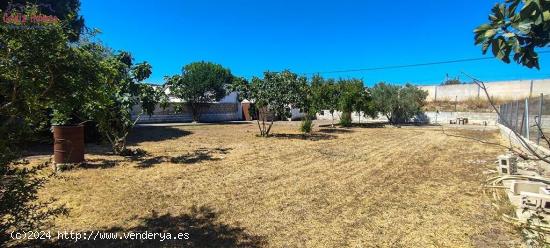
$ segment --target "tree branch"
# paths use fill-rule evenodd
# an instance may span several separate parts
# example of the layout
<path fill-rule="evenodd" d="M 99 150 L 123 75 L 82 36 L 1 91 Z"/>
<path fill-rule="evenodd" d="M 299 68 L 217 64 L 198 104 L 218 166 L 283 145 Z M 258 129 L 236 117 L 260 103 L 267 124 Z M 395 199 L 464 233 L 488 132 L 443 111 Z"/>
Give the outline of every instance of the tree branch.
<path fill-rule="evenodd" d="M 484 82 L 475 78 L 464 72 L 462 72 L 463 74 L 472 79 L 475 84 L 478 85 L 479 88 L 483 90 L 487 98 L 489 103 L 496 113 L 500 120 L 504 121 L 505 126 L 511 126 L 506 119 L 503 119 L 500 112 L 493 101 L 489 94 Z M 550 164 L 550 161 L 547 156 L 545 156 L 538 154 L 534 148 L 515 130 L 514 129 L 510 129 L 515 136 L 520 142 L 520 143 L 525 149 L 539 160 L 543 161 L 549 164 Z M 526 157 L 528 157 L 528 155 L 522 154 Z"/>

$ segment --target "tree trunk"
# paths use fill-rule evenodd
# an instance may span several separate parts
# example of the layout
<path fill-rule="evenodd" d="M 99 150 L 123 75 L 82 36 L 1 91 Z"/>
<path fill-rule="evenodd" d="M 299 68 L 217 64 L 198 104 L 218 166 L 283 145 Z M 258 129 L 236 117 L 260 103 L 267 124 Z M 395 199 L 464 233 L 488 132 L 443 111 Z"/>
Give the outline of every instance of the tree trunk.
<path fill-rule="evenodd" d="M 273 127 L 274 120 L 272 119 L 271 123 L 270 123 L 265 135 L 266 137 L 269 136 L 269 132 L 270 132 L 272 125 Z"/>

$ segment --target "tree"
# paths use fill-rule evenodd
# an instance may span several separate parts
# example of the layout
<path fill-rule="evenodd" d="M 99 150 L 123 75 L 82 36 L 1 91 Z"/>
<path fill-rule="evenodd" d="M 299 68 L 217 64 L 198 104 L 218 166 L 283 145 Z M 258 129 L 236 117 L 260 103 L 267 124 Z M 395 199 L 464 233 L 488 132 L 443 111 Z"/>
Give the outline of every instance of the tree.
<path fill-rule="evenodd" d="M 233 77 L 229 69 L 227 69 L 218 64 L 202 61 L 189 64 L 184 67 L 182 75 L 177 75 L 166 78 L 166 85 L 170 86 L 170 91 L 176 96 L 186 101 L 186 103 L 192 110 L 193 121 L 196 122 L 200 121 L 200 116 L 204 107 L 213 102 L 218 101 L 226 95 L 226 86 L 231 84 Z"/>
<path fill-rule="evenodd" d="M 155 87 L 141 82 L 150 76 L 152 68 L 146 61 L 138 64 L 133 64 L 133 59 L 130 53 L 122 51 L 116 54 L 110 55 L 104 62 L 108 72 L 106 76 L 107 82 L 97 89 L 97 100 L 93 106 L 95 110 L 94 119 L 98 124 L 99 129 L 109 141 L 115 154 L 129 154 L 133 153 L 126 148 L 126 139 L 129 133 L 143 114 L 152 114 L 156 106 L 164 95 L 163 87 Z M 137 116 L 132 116 L 132 110 L 137 110 Z"/>
<path fill-rule="evenodd" d="M 410 84 L 406 84 L 404 87 L 395 85 L 390 85 L 382 82 L 377 84 L 372 88 L 371 93 L 375 108 L 382 114 L 386 116 L 391 124 L 395 124 L 407 122 L 413 117 L 421 113 L 428 93 Z"/>
<path fill-rule="evenodd" d="M 237 92 L 239 101 L 243 101 L 244 99 L 248 99 L 250 94 L 250 86 L 248 80 L 247 80 L 243 77 L 233 77 L 231 84 L 227 85 L 227 91 L 230 92 Z"/>
<path fill-rule="evenodd" d="M 506 63 L 510 63 L 510 56 L 513 52 L 513 60 L 520 64 L 529 68 L 535 68 L 539 69 L 539 60 L 538 55 L 535 51 L 535 48 L 548 46 L 550 42 L 550 1 L 532 0 L 506 0 L 505 3 L 497 4 L 493 7 L 489 16 L 489 23 L 483 24 L 478 27 L 474 30 L 475 45 L 481 45 L 484 55 L 491 46 L 493 55 Z"/>
<path fill-rule="evenodd" d="M 257 111 L 259 117 L 257 121 L 261 136 L 269 136 L 269 134 L 275 118 L 283 119 L 291 117 L 291 109 L 300 105 L 300 98 L 301 88 L 308 80 L 304 77 L 300 77 L 296 74 L 291 72 L 288 69 L 281 72 L 264 72 L 264 78 L 262 79 L 254 77 L 250 88 L 250 97 L 254 104 L 255 111 Z M 269 124 L 265 125 L 267 121 Z"/>
<path fill-rule="evenodd" d="M 332 119 L 331 126 L 334 127 L 334 113 L 338 108 L 340 94 L 340 90 L 338 86 L 333 79 L 325 79 L 319 75 L 315 75 L 312 79 L 311 88 L 313 99 L 314 104 L 319 112 L 326 110 L 328 110 L 331 115 Z"/>
<path fill-rule="evenodd" d="M 338 83 L 340 90 L 339 106 L 339 110 L 343 112 L 340 121 L 340 125 L 347 127 L 352 126 L 352 117 L 351 115 L 354 110 L 358 110 L 355 108 L 361 104 L 359 102 L 364 91 L 363 81 L 358 79 L 339 79 Z"/>
<path fill-rule="evenodd" d="M 37 130 L 49 125 L 50 103 L 56 99 L 64 101 L 71 92 L 66 90 L 75 88 L 82 83 L 77 79 L 85 77 L 80 70 L 73 71 L 79 66 L 85 66 L 80 62 L 82 48 L 69 45 L 69 38 L 65 28 L 69 22 L 61 17 L 59 23 L 42 24 L 43 28 L 28 28 L 14 29 L 7 25 L 0 25 L 0 138 L 0 185 L 0 243 L 4 243 L 10 239 L 8 231 L 16 229 L 23 230 L 34 230 L 40 227 L 49 218 L 63 213 L 61 208 L 53 208 L 47 202 L 37 201 L 36 191 L 45 183 L 45 177 L 38 176 L 36 168 L 29 169 L 14 165 L 14 161 L 20 158 L 20 149 L 26 141 L 34 137 Z M 29 5 L 17 10 L 27 16 L 31 16 L 40 13 L 36 5 Z M 5 14 L 6 2 L 0 2 L 1 15 Z"/>
<path fill-rule="evenodd" d="M 360 93 L 358 99 L 355 101 L 354 110 L 358 112 L 359 116 L 359 121 L 361 124 L 361 113 L 362 113 L 364 117 L 368 117 L 375 118 L 377 117 L 378 113 L 374 105 L 374 104 L 370 91 L 366 86 Z"/>
<path fill-rule="evenodd" d="M 9 15 L 15 13 L 24 13 L 28 7 L 36 8 L 43 15 L 55 16 L 63 22 L 62 28 L 68 39 L 72 42 L 78 41 L 79 37 L 85 31 L 84 18 L 78 14 L 80 7 L 80 0 L 36 0 L 32 1 L 24 0 L 9 0 L 0 2 L 0 13 Z"/>
<path fill-rule="evenodd" d="M 307 80 L 302 80 L 305 78 L 300 78 L 296 81 L 298 93 L 297 101 L 294 107 L 298 108 L 304 115 L 300 126 L 300 130 L 304 133 L 311 133 L 313 126 L 313 120 L 315 117 L 316 113 L 320 111 L 321 104 L 316 100 L 315 94 L 314 96 L 313 91 L 313 87 L 308 84 Z"/>

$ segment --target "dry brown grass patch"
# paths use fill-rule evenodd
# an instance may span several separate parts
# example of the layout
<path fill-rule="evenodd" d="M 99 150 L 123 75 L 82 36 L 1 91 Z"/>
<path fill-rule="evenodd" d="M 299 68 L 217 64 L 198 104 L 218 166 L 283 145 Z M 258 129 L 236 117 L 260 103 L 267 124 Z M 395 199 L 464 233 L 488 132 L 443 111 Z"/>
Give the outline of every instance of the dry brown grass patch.
<path fill-rule="evenodd" d="M 501 148 L 465 139 L 443 135 L 439 128 L 406 127 L 402 128 L 353 128 L 349 131 L 331 131 L 327 126 L 315 135 L 330 138 L 308 139 L 298 138 L 298 124 L 275 123 L 273 132 L 283 137 L 264 138 L 256 137 L 257 132 L 255 124 L 190 126 L 165 128 L 174 135 L 164 135 L 164 128 L 138 129 L 132 144 L 149 152 L 150 156 L 138 161 L 111 156 L 89 155 L 87 159 L 114 161 L 114 166 L 83 169 L 64 172 L 62 178 L 52 180 L 41 193 L 43 198 L 55 197 L 70 208 L 70 216 L 56 219 L 53 230 L 135 230 L 142 228 L 163 229 L 163 225 L 154 226 L 160 216 L 172 216 L 179 225 L 177 230 L 198 230 L 191 235 L 192 246 L 225 246 L 314 247 L 443 247 L 506 246 L 520 240 L 490 207 L 490 200 L 482 195 L 483 170 L 492 165 Z M 195 209 L 208 209 L 204 214 L 213 213 L 215 218 L 201 218 L 203 229 L 192 227 L 199 217 Z M 467 135 L 481 135 L 496 142 L 496 132 L 468 131 Z M 176 163 L 181 156 L 196 156 L 184 163 Z M 498 232 L 500 239 L 494 239 L 491 235 Z"/>

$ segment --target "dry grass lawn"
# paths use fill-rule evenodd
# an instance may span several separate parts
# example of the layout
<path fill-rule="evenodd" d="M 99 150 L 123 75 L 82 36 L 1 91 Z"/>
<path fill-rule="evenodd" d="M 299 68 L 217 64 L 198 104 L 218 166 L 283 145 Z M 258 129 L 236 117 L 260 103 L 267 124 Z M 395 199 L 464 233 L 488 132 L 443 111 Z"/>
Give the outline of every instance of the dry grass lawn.
<path fill-rule="evenodd" d="M 368 128 L 335 129 L 316 127 L 316 135 L 303 139 L 297 130 L 297 123 L 276 123 L 273 130 L 275 137 L 259 138 L 256 124 L 241 124 L 138 128 L 131 140 L 133 146 L 145 149 L 151 154 L 145 158 L 133 159 L 101 154 L 101 149 L 91 148 L 87 158 L 91 163 L 87 167 L 64 172 L 50 181 L 40 193 L 41 199 L 56 198 L 58 204 L 65 204 L 70 211 L 68 216 L 55 219 L 51 230 L 99 231 L 181 231 L 190 233 L 190 240 L 162 244 L 189 247 L 228 247 L 232 246 L 257 247 L 518 247 L 518 236 L 491 208 L 489 198 L 482 195 L 483 171 L 493 167 L 497 155 L 502 148 L 465 139 L 445 136 L 438 127 Z M 497 131 L 454 130 L 453 133 L 498 141 Z M 98 244 L 118 247 L 121 243 L 104 241 Z M 137 244 L 127 241 L 116 241 L 128 245 Z M 159 245 L 146 242 L 137 245 Z"/>

